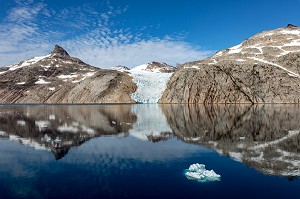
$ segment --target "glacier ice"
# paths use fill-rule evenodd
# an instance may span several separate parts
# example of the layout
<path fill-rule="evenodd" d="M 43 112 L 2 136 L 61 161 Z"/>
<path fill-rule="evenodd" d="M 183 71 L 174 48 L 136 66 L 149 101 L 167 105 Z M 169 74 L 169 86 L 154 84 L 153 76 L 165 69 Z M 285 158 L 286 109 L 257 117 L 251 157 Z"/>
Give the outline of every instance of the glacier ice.
<path fill-rule="evenodd" d="M 144 68 L 148 65 L 141 65 L 130 70 L 130 73 L 133 78 L 133 82 L 138 86 L 137 90 L 131 95 L 131 98 L 138 103 L 157 103 L 161 97 L 168 81 L 172 74 L 173 73 L 160 73 L 145 71 L 143 71 L 143 66 Z"/>
<path fill-rule="evenodd" d="M 200 182 L 217 181 L 219 181 L 221 177 L 218 173 L 217 175 L 213 170 L 206 170 L 204 164 L 199 164 L 198 163 L 190 165 L 189 169 L 186 169 L 185 172 L 185 176 L 189 179 L 193 180 L 197 180 Z"/>

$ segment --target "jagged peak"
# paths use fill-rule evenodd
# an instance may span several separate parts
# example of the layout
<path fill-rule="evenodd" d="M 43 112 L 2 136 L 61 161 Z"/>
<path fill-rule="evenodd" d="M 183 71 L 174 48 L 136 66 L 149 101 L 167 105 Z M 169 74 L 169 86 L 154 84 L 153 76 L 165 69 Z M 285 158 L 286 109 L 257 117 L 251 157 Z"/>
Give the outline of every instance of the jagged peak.
<path fill-rule="evenodd" d="M 288 24 L 286 28 L 297 28 L 299 27 L 292 24 Z"/>
<path fill-rule="evenodd" d="M 51 54 L 55 54 L 60 55 L 65 57 L 69 57 L 70 56 L 67 52 L 67 51 L 62 48 L 61 46 L 57 45 L 55 45 L 54 49 L 51 53 Z"/>
<path fill-rule="evenodd" d="M 153 61 L 149 63 L 148 62 L 148 67 L 150 65 L 154 65 L 158 67 L 171 67 L 173 66 L 166 64 L 168 63 L 163 62 Z"/>

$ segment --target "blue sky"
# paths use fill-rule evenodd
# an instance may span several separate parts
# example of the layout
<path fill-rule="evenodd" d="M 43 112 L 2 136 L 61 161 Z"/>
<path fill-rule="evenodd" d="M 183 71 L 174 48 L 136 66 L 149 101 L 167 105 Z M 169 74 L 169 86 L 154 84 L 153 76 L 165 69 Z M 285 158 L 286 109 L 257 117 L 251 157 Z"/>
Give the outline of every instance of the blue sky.
<path fill-rule="evenodd" d="M 44 55 L 50 52 L 55 44 L 59 44 L 71 54 L 94 66 L 107 67 L 122 65 L 131 67 L 153 61 L 159 61 L 171 64 L 182 63 L 201 59 L 210 55 L 216 51 L 236 45 L 251 36 L 262 31 L 274 29 L 285 26 L 289 23 L 300 25 L 300 0 L 267 0 L 263 1 L 255 0 L 213 0 L 112 0 L 108 1 L 94 0 L 66 0 L 62 1 L 48 0 L 0 0 L 0 67 L 36 56 Z"/>

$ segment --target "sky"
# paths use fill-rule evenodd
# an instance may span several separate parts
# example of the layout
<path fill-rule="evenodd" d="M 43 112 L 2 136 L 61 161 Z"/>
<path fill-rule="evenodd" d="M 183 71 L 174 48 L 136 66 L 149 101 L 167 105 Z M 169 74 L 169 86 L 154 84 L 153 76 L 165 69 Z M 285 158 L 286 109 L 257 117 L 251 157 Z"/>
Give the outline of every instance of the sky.
<path fill-rule="evenodd" d="M 52 51 L 55 44 L 62 46 L 72 56 L 78 57 L 85 62 L 94 66 L 105 68 L 121 65 L 131 67 L 154 61 L 165 62 L 174 66 L 179 63 L 199 60 L 211 55 L 217 51 L 234 46 L 257 33 L 268 30 L 284 27 L 288 24 L 300 25 L 300 0 L 179 0 L 50 0 L 0 0 L 0 66 L 4 66 L 37 56 L 46 55 Z"/>

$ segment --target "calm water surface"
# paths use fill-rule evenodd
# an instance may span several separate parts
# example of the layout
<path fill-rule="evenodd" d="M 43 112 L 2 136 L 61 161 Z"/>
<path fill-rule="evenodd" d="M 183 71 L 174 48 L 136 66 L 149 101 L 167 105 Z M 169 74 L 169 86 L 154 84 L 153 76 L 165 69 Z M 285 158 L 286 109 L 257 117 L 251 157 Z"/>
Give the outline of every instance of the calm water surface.
<path fill-rule="evenodd" d="M 96 105 L 94 106 L 0 106 L 0 198 L 140 198 L 289 198 L 299 198 L 300 177 L 300 107 L 291 105 L 261 106 L 223 106 L 209 107 L 201 105 L 194 106 L 188 105 Z M 193 163 L 202 163 L 222 176 L 220 181 L 202 183 L 195 180 L 188 180 L 183 173 Z"/>

